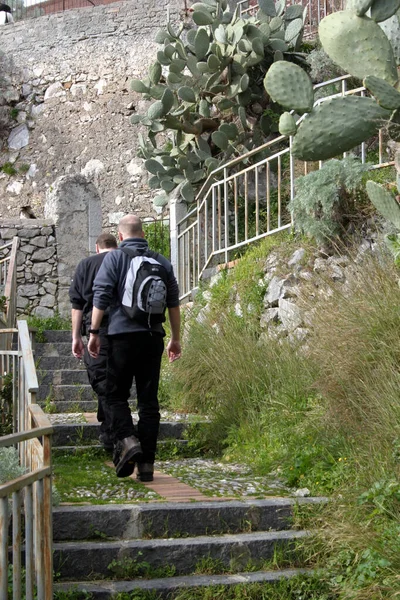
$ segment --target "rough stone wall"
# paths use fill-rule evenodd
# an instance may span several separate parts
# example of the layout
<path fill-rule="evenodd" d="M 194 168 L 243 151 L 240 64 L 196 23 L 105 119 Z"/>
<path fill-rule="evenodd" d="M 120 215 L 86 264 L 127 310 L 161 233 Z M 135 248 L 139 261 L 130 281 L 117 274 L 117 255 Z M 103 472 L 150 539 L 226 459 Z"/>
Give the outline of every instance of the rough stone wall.
<path fill-rule="evenodd" d="M 54 224 L 50 221 L 45 220 L 15 219 L 1 220 L 0 231 L 1 244 L 5 244 L 11 241 L 16 235 L 19 239 L 19 246 L 17 254 L 17 314 L 32 314 L 41 317 L 48 317 L 53 316 L 56 309 L 56 300 L 58 284 L 57 267 L 57 250 Z M 5 258 L 11 251 L 10 247 L 0 251 L 0 257 Z"/>
<path fill-rule="evenodd" d="M 42 217 L 46 191 L 58 176 L 82 173 L 97 186 L 102 200 L 103 227 L 118 221 L 119 215 L 134 210 L 143 217 L 154 215 L 151 200 L 152 194 L 146 185 L 147 178 L 140 159 L 136 158 L 139 128 L 130 123 L 130 115 L 143 110 L 144 102 L 139 94 L 130 91 L 130 79 L 147 75 L 148 67 L 154 59 L 157 46 L 153 41 L 155 34 L 166 22 L 168 5 L 172 24 L 183 16 L 184 0 L 129 0 L 113 4 L 70 11 L 41 17 L 0 28 L 0 48 L 8 58 L 1 74 L 6 76 L 6 99 L 0 109 L 6 118 L 12 106 L 13 122 L 8 124 L 12 131 L 0 132 L 4 143 L 0 158 L 0 165 L 11 163 L 0 175 L 0 219 L 18 215 L 21 206 L 30 205 L 37 217 Z"/>

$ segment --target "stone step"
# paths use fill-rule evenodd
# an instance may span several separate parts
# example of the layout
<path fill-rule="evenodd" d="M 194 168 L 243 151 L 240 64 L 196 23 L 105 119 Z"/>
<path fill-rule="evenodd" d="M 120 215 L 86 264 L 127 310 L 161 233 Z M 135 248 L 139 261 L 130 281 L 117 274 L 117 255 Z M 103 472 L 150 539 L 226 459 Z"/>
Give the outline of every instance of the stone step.
<path fill-rule="evenodd" d="M 321 500 L 314 498 L 270 498 L 261 500 L 252 499 L 225 501 L 211 501 L 191 503 L 181 503 L 175 502 L 122 505 L 60 506 L 53 509 L 53 539 L 58 542 L 97 539 L 134 539 L 144 537 L 156 538 L 212 535 L 248 531 L 263 531 L 288 529 L 293 507 L 300 504 L 315 504 Z"/>
<path fill-rule="evenodd" d="M 88 400 L 84 401 L 80 400 L 54 401 L 49 398 L 50 409 L 52 413 L 74 413 L 78 412 L 85 413 L 91 413 L 97 411 L 97 400 Z M 41 399 L 38 403 L 44 410 L 45 412 L 49 410 L 48 402 Z"/>
<path fill-rule="evenodd" d="M 53 446 L 66 446 L 78 443 L 85 444 L 90 441 L 95 441 L 97 444 L 100 431 L 100 424 L 96 423 L 83 423 L 79 424 L 54 424 Z M 167 422 L 161 421 L 158 439 L 165 439 L 169 438 L 180 439 L 187 426 L 186 423 L 178 422 Z"/>
<path fill-rule="evenodd" d="M 61 370 L 63 369 L 80 371 L 81 369 L 85 372 L 85 367 L 82 361 L 77 359 L 73 357 L 71 351 L 69 356 L 35 356 L 35 362 L 38 375 L 40 375 L 40 372 L 44 372 L 48 370 Z"/>
<path fill-rule="evenodd" d="M 53 446 L 52 449 L 53 456 L 58 456 L 73 455 L 79 453 L 83 453 L 88 451 L 88 449 L 103 454 L 105 448 L 100 444 L 94 444 L 88 443 L 84 445 L 73 445 L 57 446 Z M 174 440 L 175 445 L 182 449 L 188 444 L 188 440 L 178 440 Z M 170 442 L 170 440 L 163 439 L 158 441 L 158 448 L 161 449 L 163 445 Z"/>
<path fill-rule="evenodd" d="M 38 374 L 39 385 L 61 385 L 88 384 L 88 376 L 86 370 L 66 369 L 60 369 L 56 370 L 47 370 L 42 372 Z"/>
<path fill-rule="evenodd" d="M 34 343 L 34 353 L 35 359 L 38 357 L 58 357 L 62 356 L 69 357 L 71 356 L 71 341 L 69 342 L 56 342 Z"/>
<path fill-rule="evenodd" d="M 174 566 L 176 575 L 192 574 L 200 560 L 207 557 L 226 567 L 241 570 L 251 561 L 261 561 L 271 559 L 278 548 L 288 548 L 294 545 L 295 541 L 303 538 L 309 534 L 303 531 L 285 530 L 284 531 L 229 534 L 211 537 L 203 536 L 181 539 L 125 540 L 89 542 L 56 542 L 53 547 L 54 567 L 61 579 L 71 579 L 75 580 L 90 577 L 94 579 L 113 578 L 113 573 L 109 566 L 114 560 L 122 566 L 129 564 L 129 560 L 139 563 L 148 563 L 152 569 Z"/>
<path fill-rule="evenodd" d="M 67 342 L 71 344 L 72 338 L 72 330 L 44 330 L 43 334 L 47 342 Z"/>
<path fill-rule="evenodd" d="M 87 382 L 86 384 L 66 385 L 54 385 L 40 384 L 37 397 L 38 401 L 45 400 L 50 398 L 55 401 L 83 402 L 82 401 L 98 400 L 91 386 Z"/>
<path fill-rule="evenodd" d="M 283 569 L 285 570 L 262 571 L 224 575 L 198 575 L 153 579 L 149 580 L 117 581 L 105 581 L 83 582 L 75 581 L 67 583 L 55 583 L 54 590 L 61 592 L 76 591 L 81 590 L 87 592 L 95 600 L 109 600 L 123 594 L 146 592 L 157 594 L 157 597 L 172 599 L 175 593 L 179 594 L 181 590 L 189 590 L 195 588 L 204 588 L 212 586 L 225 586 L 230 587 L 240 584 L 256 584 L 274 585 L 282 579 L 289 579 L 304 574 L 311 574 L 311 570 L 301 569 Z"/>

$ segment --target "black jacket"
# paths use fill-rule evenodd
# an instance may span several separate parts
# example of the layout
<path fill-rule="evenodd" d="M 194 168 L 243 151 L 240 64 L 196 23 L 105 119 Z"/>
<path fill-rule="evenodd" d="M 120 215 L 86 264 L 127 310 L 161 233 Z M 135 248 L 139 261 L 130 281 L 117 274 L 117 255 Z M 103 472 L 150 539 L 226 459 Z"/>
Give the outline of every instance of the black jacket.
<path fill-rule="evenodd" d="M 105 257 L 108 252 L 102 252 L 81 260 L 77 267 L 69 289 L 69 296 L 73 309 L 83 310 L 83 317 L 82 321 L 83 329 L 82 333 L 84 333 L 84 326 L 91 317 L 93 305 L 93 282 Z M 102 321 L 102 327 L 106 325 L 107 321 L 107 316 Z"/>

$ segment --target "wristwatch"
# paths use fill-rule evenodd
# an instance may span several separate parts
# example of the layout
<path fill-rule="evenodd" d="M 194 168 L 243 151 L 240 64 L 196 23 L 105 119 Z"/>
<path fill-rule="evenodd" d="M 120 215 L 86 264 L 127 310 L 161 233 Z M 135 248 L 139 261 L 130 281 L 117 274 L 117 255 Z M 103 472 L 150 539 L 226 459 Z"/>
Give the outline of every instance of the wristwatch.
<path fill-rule="evenodd" d="M 94 334 L 98 335 L 100 330 L 98 329 L 89 329 L 88 332 L 90 334 Z"/>

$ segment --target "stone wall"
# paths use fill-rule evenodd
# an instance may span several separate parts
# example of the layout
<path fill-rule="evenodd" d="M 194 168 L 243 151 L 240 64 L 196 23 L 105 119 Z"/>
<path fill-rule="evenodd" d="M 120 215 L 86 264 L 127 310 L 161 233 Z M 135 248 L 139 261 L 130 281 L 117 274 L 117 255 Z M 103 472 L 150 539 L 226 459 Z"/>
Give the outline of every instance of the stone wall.
<path fill-rule="evenodd" d="M 131 114 L 142 111 L 145 104 L 141 96 L 130 90 L 130 79 L 145 76 L 158 48 L 153 41 L 156 32 L 166 23 L 168 6 L 172 23 L 176 23 L 183 16 L 184 0 L 130 0 L 107 5 L 75 10 L 41 17 L 0 28 L 0 49 L 5 53 L 1 67 L 2 76 L 6 75 L 5 99 L 0 107 L 0 137 L 3 141 L 0 165 L 8 163 L 0 176 L 0 219 L 18 215 L 21 206 L 30 205 L 38 218 L 42 217 L 46 190 L 50 188 L 56 178 L 64 175 L 83 174 L 96 185 L 101 197 L 104 228 L 119 220 L 120 215 L 134 210 L 143 217 L 153 215 L 152 194 L 146 185 L 147 177 L 137 153 L 139 127 L 130 123 Z"/>
<path fill-rule="evenodd" d="M 11 241 L 16 235 L 19 239 L 19 247 L 17 255 L 17 314 L 32 314 L 41 317 L 48 317 L 53 316 L 56 309 L 58 284 L 57 267 L 57 249 L 54 224 L 50 221 L 25 219 L 17 220 L 10 219 L 0 221 L 0 234 L 1 244 L 5 244 Z M 11 252 L 10 248 L 1 251 L 0 255 L 2 259 Z"/>

